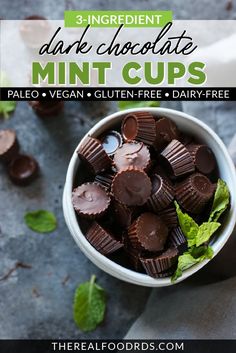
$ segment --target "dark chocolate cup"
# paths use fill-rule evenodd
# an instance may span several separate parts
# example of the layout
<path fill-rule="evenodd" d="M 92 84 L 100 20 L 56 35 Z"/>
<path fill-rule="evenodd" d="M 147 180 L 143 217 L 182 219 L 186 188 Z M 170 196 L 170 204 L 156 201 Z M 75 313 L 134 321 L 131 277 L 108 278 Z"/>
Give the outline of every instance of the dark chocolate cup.
<path fill-rule="evenodd" d="M 134 211 L 132 210 L 134 209 L 130 208 L 123 204 L 119 202 L 114 198 L 112 198 L 111 208 L 116 225 L 117 225 L 122 228 L 127 228 L 131 225 Z"/>
<path fill-rule="evenodd" d="M 137 229 L 138 217 L 130 226 L 128 229 L 128 241 L 132 248 L 139 250 L 144 250 L 138 238 L 137 233 Z"/>
<path fill-rule="evenodd" d="M 177 264 L 178 258 L 178 250 L 174 248 L 171 248 L 167 250 L 162 254 L 156 257 L 150 258 L 141 258 L 140 260 L 144 268 L 149 276 L 156 278 L 160 278 L 161 274 L 162 274 L 169 270 L 174 266 Z"/>
<path fill-rule="evenodd" d="M 94 181 L 102 186 L 108 191 L 110 191 L 111 187 L 115 174 L 116 173 L 110 172 L 106 172 L 99 174 L 96 175 Z"/>
<path fill-rule="evenodd" d="M 9 177 L 13 183 L 19 186 L 26 186 L 33 182 L 38 175 L 39 167 L 37 162 L 32 156 L 20 154 L 17 157 L 10 162 L 7 169 Z"/>
<path fill-rule="evenodd" d="M 30 101 L 29 104 L 38 116 L 42 117 L 47 117 L 60 114 L 63 110 L 64 106 L 64 102 L 62 101 Z"/>
<path fill-rule="evenodd" d="M 173 140 L 161 153 L 161 160 L 168 169 L 170 174 L 175 177 L 179 177 L 189 173 L 194 172 L 195 168 L 192 157 L 187 149 L 182 143 L 177 140 Z"/>
<path fill-rule="evenodd" d="M 174 199 L 175 193 L 174 189 L 170 182 L 169 182 L 163 177 L 159 175 L 155 174 L 152 178 L 158 178 L 159 180 L 160 185 L 158 189 L 153 193 L 152 193 L 147 202 L 147 205 L 149 209 L 156 213 L 157 212 L 164 209 L 170 205 Z"/>
<path fill-rule="evenodd" d="M 111 191 L 113 195 L 117 201 L 128 206 L 140 206 L 144 205 L 147 201 L 151 193 L 151 183 L 150 179 L 146 173 L 142 170 L 135 168 L 129 167 L 128 169 L 122 170 L 116 174 L 113 180 Z"/>
<path fill-rule="evenodd" d="M 165 117 L 160 117 L 156 122 L 156 137 L 155 146 L 154 144 L 155 149 L 160 150 L 164 148 L 164 147 L 174 139 L 178 139 L 180 134 L 176 124 L 170 119 Z"/>
<path fill-rule="evenodd" d="M 169 237 L 168 242 L 169 247 L 172 248 L 172 247 L 176 248 L 180 251 L 182 252 L 186 250 L 187 252 L 187 240 L 180 227 L 179 227 L 172 229 L 172 230 Z"/>
<path fill-rule="evenodd" d="M 89 229 L 86 234 L 86 238 L 94 248 L 102 254 L 104 255 L 108 255 L 118 250 L 123 247 L 123 245 L 120 241 L 116 240 L 114 236 L 107 231 L 96 222 L 94 221 Z"/>
<path fill-rule="evenodd" d="M 163 210 L 158 212 L 158 215 L 162 218 L 164 222 L 167 226 L 169 229 L 176 228 L 178 225 L 178 218 L 174 204 L 169 205 L 167 208 Z"/>
<path fill-rule="evenodd" d="M 143 142 L 148 145 L 150 146 L 154 145 L 154 144 L 156 140 L 156 126 L 154 117 L 149 113 L 147 112 L 135 112 L 127 115 L 123 118 L 121 130 L 122 130 L 122 134 L 125 141 L 130 141 L 135 140 Z M 127 123 L 129 119 L 134 121 L 133 122 L 132 131 L 130 131 L 131 129 L 128 125 L 128 123 Z"/>
<path fill-rule="evenodd" d="M 130 243 L 127 235 L 126 235 L 124 236 L 123 237 L 124 247 L 124 251 L 127 256 L 127 258 L 128 262 L 133 269 L 138 272 L 142 272 L 143 271 L 143 267 L 141 263 L 140 259 L 142 252 L 141 250 L 133 248 Z"/>
<path fill-rule="evenodd" d="M 132 167 L 144 170 L 144 171 L 148 171 L 150 164 L 151 160 L 150 159 L 150 153 L 148 147 L 146 146 L 141 142 L 133 141 L 131 141 L 124 144 L 118 149 L 114 155 L 114 157 L 113 161 L 117 171 L 119 171 Z"/>
<path fill-rule="evenodd" d="M 107 211 L 110 205 L 111 201 L 110 195 L 108 193 L 104 187 L 95 182 L 91 183 L 89 182 L 81 185 L 73 190 L 72 195 L 72 203 L 75 210 L 77 214 L 84 218 L 90 219 L 94 219 L 101 218 Z M 98 199 L 98 201 L 95 206 L 93 210 L 84 210 L 82 206 L 80 200 L 79 203 L 77 197 L 76 193 L 78 192 L 78 189 L 83 187 L 85 186 L 95 186 L 100 194 L 100 203 Z M 103 201 L 102 199 L 104 206 L 102 207 L 101 197 L 102 197 L 103 195 Z"/>
<path fill-rule="evenodd" d="M 85 161 L 95 175 L 96 174 L 102 172 L 109 168 L 111 165 L 111 160 L 105 151 L 100 142 L 100 141 L 95 138 L 93 138 L 89 136 L 87 136 L 85 140 L 82 145 L 81 145 L 77 151 L 78 154 L 81 160 Z"/>
<path fill-rule="evenodd" d="M 209 147 L 205 145 L 195 144 L 190 144 L 186 147 L 190 153 L 194 163 L 196 170 L 200 172 L 201 173 L 208 175 L 212 173 L 215 170 L 216 166 L 216 161 L 215 157 L 213 153 Z"/>
<path fill-rule="evenodd" d="M 198 173 L 194 173 L 178 184 L 176 186 L 176 199 L 180 206 L 190 213 L 197 214 L 201 213 L 208 202 L 213 196 L 215 190 L 215 186 L 211 182 L 205 175 Z"/>
<path fill-rule="evenodd" d="M 8 163 L 12 161 L 15 157 L 16 158 L 19 152 L 20 147 L 19 144 L 15 131 L 10 129 L 6 129 L 8 130 L 0 130 L 0 140 L 3 139 L 5 140 L 6 138 L 8 139 L 10 138 L 11 140 L 10 145 L 8 141 L 8 146 L 5 145 L 5 149 L 2 148 L 0 151 L 0 161 L 4 163 Z M 6 136 L 7 134 L 8 136 L 8 137 Z M 5 134 L 5 138 L 4 136 Z"/>
<path fill-rule="evenodd" d="M 152 214 L 148 212 L 145 212 L 138 217 L 131 225 L 128 229 L 128 240 L 132 248 L 140 250 L 155 253 L 163 250 L 168 236 L 168 231 L 167 227 L 159 216 Z M 159 232 L 158 236 L 153 237 L 153 234 L 150 240 L 150 225 L 152 221 L 153 228 L 151 230 L 153 233 L 153 230 L 157 230 L 157 227 L 159 227 Z M 145 223 L 145 218 L 147 215 L 151 215 L 152 219 L 149 219 L 149 224 Z M 149 228 L 148 232 L 145 228 L 144 225 Z M 145 232 L 149 234 L 145 235 Z M 154 216 L 154 221 L 153 219 Z"/>

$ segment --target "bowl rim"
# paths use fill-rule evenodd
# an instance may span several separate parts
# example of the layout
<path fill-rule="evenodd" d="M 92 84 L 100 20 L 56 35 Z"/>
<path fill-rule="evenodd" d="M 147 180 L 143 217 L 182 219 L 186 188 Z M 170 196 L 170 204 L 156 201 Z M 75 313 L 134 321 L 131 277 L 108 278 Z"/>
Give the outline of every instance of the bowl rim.
<path fill-rule="evenodd" d="M 76 213 L 72 205 L 71 196 L 74 178 L 79 162 L 78 156 L 76 152 L 79 147 L 88 135 L 94 135 L 109 122 L 127 114 L 139 111 L 149 112 L 155 115 L 162 115 L 167 116 L 172 114 L 182 119 L 184 118 L 194 124 L 199 126 L 206 131 L 220 148 L 224 156 L 230 177 L 236 186 L 236 174 L 234 165 L 226 147 L 220 138 L 210 127 L 200 120 L 186 113 L 172 109 L 156 107 L 150 108 L 136 108 L 119 111 L 109 115 L 97 122 L 83 137 L 75 149 L 70 161 L 67 171 L 63 195 L 63 211 L 66 223 L 74 239 L 81 250 L 94 264 L 109 274 L 117 278 L 133 284 L 152 287 L 160 287 L 172 285 L 181 282 L 195 273 L 207 264 L 212 259 L 207 259 L 202 262 L 191 267 L 183 272 L 182 276 L 172 283 L 170 277 L 154 279 L 146 274 L 139 273 L 116 263 L 98 252 L 88 241 L 82 232 L 76 218 Z M 213 244 L 214 252 L 213 259 L 223 247 L 232 233 L 236 222 L 236 199 L 232 194 L 231 189 L 231 199 L 230 218 L 223 230 L 223 235 L 219 242 Z"/>

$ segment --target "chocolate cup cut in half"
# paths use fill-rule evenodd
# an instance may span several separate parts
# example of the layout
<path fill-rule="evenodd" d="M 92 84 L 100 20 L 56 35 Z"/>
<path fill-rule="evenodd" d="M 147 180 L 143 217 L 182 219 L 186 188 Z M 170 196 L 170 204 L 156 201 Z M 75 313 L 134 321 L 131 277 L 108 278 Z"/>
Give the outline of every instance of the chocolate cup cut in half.
<path fill-rule="evenodd" d="M 102 254 L 104 255 L 108 255 L 114 252 L 123 247 L 123 245 L 120 241 L 116 240 L 114 236 L 103 228 L 103 227 L 96 222 L 94 221 L 88 231 L 87 230 L 86 238 L 94 248 Z"/>
<path fill-rule="evenodd" d="M 150 145 L 150 146 L 154 144 L 156 139 L 156 129 L 155 120 L 153 116 L 149 113 L 147 112 L 134 112 L 136 113 L 131 113 L 127 115 L 123 118 L 121 130 L 122 130 L 122 134 L 125 140 L 126 141 L 130 141 L 135 140 L 143 142 L 148 145 Z"/>
<path fill-rule="evenodd" d="M 146 212 L 137 218 L 128 229 L 128 237 L 129 241 L 134 248 L 147 251 L 154 252 L 161 251 L 164 247 L 167 239 L 168 233 L 168 228 L 160 217 L 150 212 Z"/>
<path fill-rule="evenodd" d="M 105 171 L 107 168 L 108 170 L 111 165 L 111 160 L 105 151 L 101 143 L 98 139 L 87 136 L 87 137 L 83 143 L 79 148 L 77 152 L 81 160 L 85 162 L 89 167 L 95 175 L 96 174 Z"/>
<path fill-rule="evenodd" d="M 92 219 L 100 217 L 106 212 L 110 204 L 111 200 L 105 189 L 96 183 L 85 183 L 80 186 L 74 189 L 72 193 L 72 200 L 73 206 L 76 212 L 81 216 Z"/>
<path fill-rule="evenodd" d="M 132 141 L 133 142 L 126 143 L 121 146 L 116 152 L 114 156 L 114 162 L 115 166 L 118 171 L 125 169 L 129 167 L 134 167 L 140 169 L 147 170 L 150 163 L 150 154 L 148 148 L 143 143 L 139 143 Z"/>
<path fill-rule="evenodd" d="M 8 174 L 13 183 L 20 186 L 24 186 L 30 184 L 37 176 L 39 168 L 37 161 L 31 156 L 27 155 L 19 154 L 16 158 L 11 161 L 8 167 Z"/>
<path fill-rule="evenodd" d="M 212 173 L 215 170 L 216 166 L 216 162 L 215 157 L 212 151 L 208 146 L 204 145 L 191 144 L 187 146 L 187 148 L 191 155 L 195 166 L 198 171 L 202 173 L 207 175 Z"/>
<path fill-rule="evenodd" d="M 128 206 L 140 206 L 146 203 L 151 193 L 151 182 L 149 178 L 145 172 L 138 169 L 128 168 L 117 173 L 113 180 L 112 187 L 112 193 L 116 199 L 118 201 Z"/>
<path fill-rule="evenodd" d="M 170 175 L 174 176 L 175 177 L 179 177 L 189 173 L 194 172 L 195 168 L 190 152 L 187 149 L 182 143 L 177 140 L 173 140 L 161 153 L 161 161 L 163 164 L 167 169 Z"/>
<path fill-rule="evenodd" d="M 7 129 L 9 130 L 0 130 L 0 161 L 7 163 L 14 159 L 18 154 L 19 152 L 19 144 L 16 135 L 15 131 L 13 130 Z"/>
<path fill-rule="evenodd" d="M 215 191 L 215 185 L 211 183 L 211 182 L 205 175 L 198 173 L 194 173 L 187 178 L 183 181 L 176 185 L 176 199 L 180 206 L 184 208 L 185 210 L 194 214 L 198 214 L 202 212 L 204 208 L 213 196 Z"/>
<path fill-rule="evenodd" d="M 177 263 L 178 257 L 178 250 L 174 248 L 170 248 L 160 255 L 156 257 L 150 258 L 142 258 L 140 259 L 143 266 L 148 274 L 152 277 L 157 278 L 162 277 L 161 274 L 166 274 L 164 273 L 174 267 Z"/>
<path fill-rule="evenodd" d="M 156 121 L 156 136 L 155 147 L 158 151 L 162 149 L 170 143 L 174 139 L 178 140 L 178 139 L 180 135 L 179 131 L 176 125 L 173 121 L 168 118 L 164 117 L 162 117 Z"/>
<path fill-rule="evenodd" d="M 172 202 L 175 194 L 174 189 L 170 182 L 169 182 L 164 178 L 158 174 L 154 174 L 151 179 L 152 183 L 152 191 L 151 195 L 148 200 L 147 203 L 148 206 L 152 211 L 157 212 L 164 209 L 169 206 Z"/>

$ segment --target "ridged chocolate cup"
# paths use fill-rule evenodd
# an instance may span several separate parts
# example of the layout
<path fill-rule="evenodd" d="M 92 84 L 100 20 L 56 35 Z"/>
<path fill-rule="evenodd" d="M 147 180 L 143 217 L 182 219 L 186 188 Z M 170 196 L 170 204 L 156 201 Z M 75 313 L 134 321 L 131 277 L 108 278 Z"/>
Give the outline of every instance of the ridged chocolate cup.
<path fill-rule="evenodd" d="M 124 140 L 129 142 L 130 141 L 135 140 L 140 141 L 150 146 L 151 146 L 155 143 L 156 139 L 156 126 L 154 117 L 149 113 L 147 112 L 136 112 L 128 114 L 124 117 L 122 121 L 122 125 L 121 129 Z"/>
<path fill-rule="evenodd" d="M 178 218 L 174 204 L 171 204 L 170 206 L 163 210 L 158 212 L 158 215 L 162 218 L 164 222 L 167 226 L 169 229 L 176 228 L 178 225 Z"/>
<path fill-rule="evenodd" d="M 156 273 L 155 278 L 164 278 L 171 277 L 174 273 L 176 269 L 176 266 L 173 266 L 173 267 L 169 269 L 166 271 L 164 271 L 160 273 Z"/>
<path fill-rule="evenodd" d="M 213 196 L 215 190 L 215 186 L 211 182 L 205 175 L 198 173 L 194 173 L 181 182 L 176 185 L 176 199 L 180 206 L 190 213 L 197 214 L 201 213 L 206 205 L 210 200 Z"/>
<path fill-rule="evenodd" d="M 0 130 L 0 161 L 4 163 L 8 163 L 14 159 L 18 155 L 19 151 L 19 145 L 15 131 L 10 129 L 5 129 L 7 130 Z"/>
<path fill-rule="evenodd" d="M 75 210 L 80 216 L 85 218 L 92 219 L 99 218 L 103 216 L 108 209 L 111 201 L 110 197 L 104 188 L 98 184 L 94 182 L 95 183 L 85 183 L 74 189 L 72 193 L 72 203 Z"/>
<path fill-rule="evenodd" d="M 172 230 L 169 237 L 168 241 L 169 247 L 173 247 L 179 249 L 177 250 L 181 250 L 183 249 L 187 250 L 187 240 L 180 227 L 179 227 L 172 229 Z"/>
<path fill-rule="evenodd" d="M 112 187 L 111 191 L 114 196 L 116 200 L 128 206 L 140 206 L 144 205 L 147 201 L 151 193 L 151 183 L 150 179 L 144 171 L 139 169 L 130 167 L 117 173 L 113 180 Z"/>
<path fill-rule="evenodd" d="M 178 256 L 178 250 L 174 248 L 167 249 L 164 253 L 159 256 L 151 258 L 142 258 L 140 259 L 143 266 L 149 276 L 156 278 L 160 277 L 160 275 L 164 273 L 170 269 L 177 264 Z"/>
<path fill-rule="evenodd" d="M 79 148 L 77 151 L 78 155 L 82 161 L 85 161 L 95 175 L 96 174 L 102 172 L 109 168 L 111 165 L 111 160 L 105 151 L 101 143 L 98 139 L 87 136 L 87 137 L 83 143 Z"/>
<path fill-rule="evenodd" d="M 147 204 L 148 208 L 152 210 L 153 212 L 157 212 L 164 209 L 169 206 L 172 202 L 174 198 L 175 192 L 173 187 L 170 182 L 169 182 L 163 177 L 157 174 L 154 174 L 151 179 L 152 183 L 152 193 L 147 202 Z"/>
<path fill-rule="evenodd" d="M 26 186 L 33 182 L 38 175 L 39 167 L 38 163 L 37 162 L 32 156 L 23 154 L 18 154 L 8 165 L 7 171 L 10 178 L 13 183 L 20 186 Z"/>
<path fill-rule="evenodd" d="M 147 171 L 149 166 L 150 166 L 150 154 L 148 149 L 147 146 L 142 143 L 142 142 L 131 141 L 127 143 L 124 143 L 116 152 L 113 160 L 117 171 L 119 171 L 132 167 L 140 169 Z"/>
<path fill-rule="evenodd" d="M 140 259 L 142 252 L 141 250 L 136 249 L 132 247 L 129 241 L 127 234 L 124 234 L 123 236 L 124 250 L 127 256 L 128 261 L 131 266 L 131 267 L 135 269 L 135 271 L 141 272 L 143 269 Z"/>
<path fill-rule="evenodd" d="M 173 140 L 161 153 L 161 160 L 167 168 L 171 176 L 178 177 L 194 172 L 195 168 L 193 160 L 190 153 L 187 149 L 182 143 L 177 140 Z"/>
<path fill-rule="evenodd" d="M 112 234 L 107 231 L 102 227 L 95 221 L 94 221 L 89 229 L 86 234 L 86 238 L 94 248 L 102 254 L 104 255 L 108 255 L 118 250 L 123 247 L 123 244 L 115 238 Z"/>
<path fill-rule="evenodd" d="M 190 144 L 186 147 L 190 153 L 194 163 L 196 170 L 200 172 L 201 173 L 208 175 L 212 173 L 215 170 L 216 166 L 216 160 L 214 155 L 212 151 L 209 147 L 205 145 L 195 144 Z"/>
<path fill-rule="evenodd" d="M 168 233 L 168 228 L 160 217 L 152 213 L 147 212 L 140 215 L 132 224 L 128 229 L 128 238 L 130 243 L 132 247 L 136 249 L 143 250 L 151 252 L 157 252 L 163 250 L 167 239 Z"/>
<path fill-rule="evenodd" d="M 62 101 L 30 101 L 29 104 L 38 116 L 43 117 L 41 118 L 46 117 L 60 114 L 62 111 L 64 107 L 64 102 Z"/>
<path fill-rule="evenodd" d="M 110 191 L 111 187 L 115 174 L 111 170 L 110 172 L 106 172 L 99 174 L 96 175 L 94 181 L 102 186 L 108 191 Z"/>
<path fill-rule="evenodd" d="M 156 139 L 154 147 L 158 150 L 162 149 L 169 143 L 174 139 L 178 139 L 180 134 L 176 124 L 170 119 L 165 117 L 162 117 L 156 121 Z"/>
<path fill-rule="evenodd" d="M 125 205 L 119 202 L 114 198 L 112 200 L 111 207 L 116 224 L 123 228 L 127 228 L 131 225 L 132 221 L 133 214 L 133 210 Z"/>

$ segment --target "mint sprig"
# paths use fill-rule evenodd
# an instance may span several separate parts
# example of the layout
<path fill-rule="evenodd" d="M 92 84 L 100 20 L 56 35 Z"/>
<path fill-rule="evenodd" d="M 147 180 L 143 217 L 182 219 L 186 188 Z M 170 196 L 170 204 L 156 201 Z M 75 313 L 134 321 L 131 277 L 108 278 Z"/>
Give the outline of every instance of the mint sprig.
<path fill-rule="evenodd" d="M 230 194 L 227 185 L 223 180 L 219 179 L 218 181 L 211 212 L 208 222 L 205 222 L 199 225 L 193 220 L 193 218 L 186 213 L 182 212 L 177 202 L 175 202 L 176 210 L 180 227 L 187 240 L 188 244 L 188 251 L 183 254 L 184 255 L 179 256 L 178 261 L 177 269 L 172 277 L 172 281 L 174 281 L 182 275 L 183 271 L 191 267 L 196 264 L 201 262 L 206 259 L 211 259 L 213 255 L 213 251 L 211 247 L 204 245 L 209 242 L 211 237 L 218 229 L 222 225 L 217 221 L 228 206 L 230 201 Z"/>
<path fill-rule="evenodd" d="M 82 331 L 86 332 L 94 330 L 104 319 L 105 312 L 106 308 L 106 298 L 105 291 L 99 286 L 95 282 L 96 278 L 94 274 L 89 281 L 82 284 L 76 289 L 74 299 L 74 304 L 73 308 L 74 316 L 74 320 L 76 324 Z"/>
<path fill-rule="evenodd" d="M 57 221 L 55 215 L 51 212 L 44 210 L 36 210 L 38 211 L 34 211 L 26 213 L 24 217 L 25 222 L 28 227 L 32 230 L 39 233 L 47 233 L 51 232 L 55 230 L 57 226 Z"/>
<path fill-rule="evenodd" d="M 135 108 L 152 107 L 159 107 L 160 105 L 161 104 L 157 101 L 119 101 L 118 104 L 119 109 L 122 110 Z"/>

